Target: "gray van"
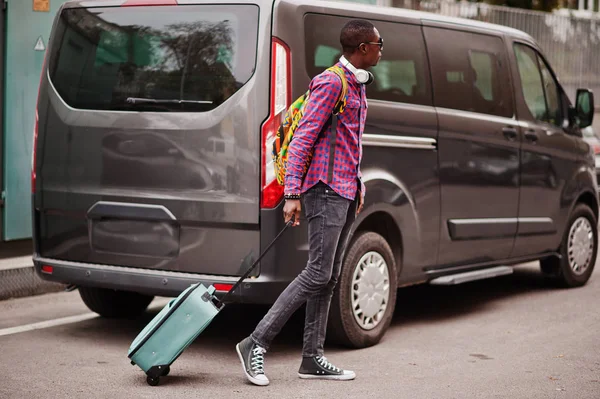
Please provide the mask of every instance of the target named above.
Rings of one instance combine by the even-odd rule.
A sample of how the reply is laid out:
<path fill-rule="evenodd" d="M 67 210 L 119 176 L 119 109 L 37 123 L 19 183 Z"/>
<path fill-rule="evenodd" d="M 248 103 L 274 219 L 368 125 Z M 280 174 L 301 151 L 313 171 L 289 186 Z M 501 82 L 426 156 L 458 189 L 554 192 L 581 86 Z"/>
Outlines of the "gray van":
<path fill-rule="evenodd" d="M 339 31 L 350 18 L 368 19 L 375 23 L 386 43 L 380 64 L 374 68 L 375 82 L 368 87 L 368 121 L 362 140 L 364 151 L 361 167 L 367 189 L 365 208 L 356 221 L 330 314 L 329 339 L 357 348 L 376 344 L 388 328 L 396 303 L 396 288 L 420 283 L 455 284 L 512 273 L 512 265 L 540 259 L 542 271 L 568 287 L 585 285 L 593 270 L 597 253 L 598 196 L 593 153 L 580 131 L 591 124 L 594 106 L 592 92 L 578 89 L 573 107 L 534 39 L 519 31 L 489 24 L 400 9 L 311 0 L 240 0 L 235 2 L 187 0 L 102 0 L 66 2 L 56 17 L 41 79 L 36 117 L 32 180 L 33 201 L 34 263 L 43 279 L 76 285 L 87 307 L 105 317 L 131 317 L 144 311 L 154 295 L 175 296 L 192 283 L 212 284 L 223 295 L 283 226 L 282 189 L 275 180 L 270 150 L 283 111 L 308 87 L 309 81 L 340 57 Z M 307 261 L 307 224 L 289 231 L 233 297 L 239 303 L 271 304 Z"/>

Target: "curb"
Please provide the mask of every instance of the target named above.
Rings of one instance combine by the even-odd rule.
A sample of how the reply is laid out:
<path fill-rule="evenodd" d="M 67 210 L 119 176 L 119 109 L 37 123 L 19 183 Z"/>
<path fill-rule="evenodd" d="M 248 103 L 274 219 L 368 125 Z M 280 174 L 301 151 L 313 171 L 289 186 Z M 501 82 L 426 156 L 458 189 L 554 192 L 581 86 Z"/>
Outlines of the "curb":
<path fill-rule="evenodd" d="M 22 266 L 10 268 L 0 268 L 0 300 L 45 294 L 46 293 L 56 292 L 64 290 L 66 286 L 62 284 L 46 281 L 40 278 L 35 271 L 33 265 L 28 266 Z"/>

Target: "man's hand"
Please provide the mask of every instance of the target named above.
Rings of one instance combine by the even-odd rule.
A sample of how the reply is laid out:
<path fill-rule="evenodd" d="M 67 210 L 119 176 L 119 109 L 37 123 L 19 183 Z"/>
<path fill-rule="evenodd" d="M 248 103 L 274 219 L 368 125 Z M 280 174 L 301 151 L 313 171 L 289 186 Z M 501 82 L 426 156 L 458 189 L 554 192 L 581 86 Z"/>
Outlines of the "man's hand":
<path fill-rule="evenodd" d="M 286 200 L 283 210 L 285 222 L 288 223 L 294 216 L 294 221 L 293 226 L 297 226 L 300 224 L 301 202 L 300 200 L 290 200 Z"/>
<path fill-rule="evenodd" d="M 363 196 L 359 194 L 359 203 L 357 208 L 356 215 L 357 215 L 362 211 L 364 204 L 364 198 Z"/>

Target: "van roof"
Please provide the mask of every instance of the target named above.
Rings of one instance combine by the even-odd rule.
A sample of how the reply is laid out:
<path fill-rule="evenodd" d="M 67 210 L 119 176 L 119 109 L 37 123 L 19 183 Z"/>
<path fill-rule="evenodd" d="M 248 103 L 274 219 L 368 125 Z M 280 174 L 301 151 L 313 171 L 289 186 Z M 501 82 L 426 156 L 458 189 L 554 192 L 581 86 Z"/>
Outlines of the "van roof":
<path fill-rule="evenodd" d="M 460 26 L 468 28 L 478 28 L 527 40 L 535 43 L 534 39 L 526 33 L 520 30 L 501 25 L 478 21 L 465 18 L 451 17 L 438 14 L 401 8 L 354 3 L 343 0 L 280 0 L 280 2 L 298 5 L 299 2 L 304 5 L 315 6 L 325 11 L 346 11 L 350 8 L 354 11 L 364 12 L 382 19 L 387 19 L 390 17 L 401 17 L 414 20 L 415 24 L 428 21 Z M 63 7 L 67 8 L 78 7 L 120 6 L 128 0 L 72 0 L 64 3 Z M 243 4 L 247 2 L 258 4 L 272 4 L 275 0 L 242 0 Z M 197 1 L 191 0 L 177 0 L 182 4 L 193 4 Z M 226 3 L 233 2 L 233 0 L 227 1 L 217 0 L 210 3 Z M 202 4 L 202 0 L 196 2 Z M 240 4 L 240 0 L 234 1 Z"/>
<path fill-rule="evenodd" d="M 473 20 L 465 18 L 451 17 L 430 12 L 420 11 L 403 8 L 354 3 L 342 0 L 302 0 L 303 3 L 322 7 L 331 10 L 346 10 L 351 6 L 352 10 L 363 11 L 370 14 L 377 14 L 386 19 L 386 17 L 402 17 L 408 19 L 413 19 L 415 23 L 428 21 L 481 29 L 492 31 L 499 33 L 531 41 L 535 41 L 529 34 L 517 29 L 501 25 Z M 282 1 L 295 3 L 299 0 L 283 0 Z"/>

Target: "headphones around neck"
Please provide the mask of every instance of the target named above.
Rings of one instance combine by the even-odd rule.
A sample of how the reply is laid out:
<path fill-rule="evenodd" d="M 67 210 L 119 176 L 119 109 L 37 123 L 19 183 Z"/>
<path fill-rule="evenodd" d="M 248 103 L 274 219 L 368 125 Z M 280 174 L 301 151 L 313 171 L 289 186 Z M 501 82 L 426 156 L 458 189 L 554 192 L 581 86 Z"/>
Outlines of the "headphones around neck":
<path fill-rule="evenodd" d="M 374 75 L 369 71 L 363 69 L 359 69 L 355 67 L 342 55 L 340 58 L 340 62 L 352 72 L 356 78 L 359 83 L 366 85 L 373 83 L 374 79 Z"/>

